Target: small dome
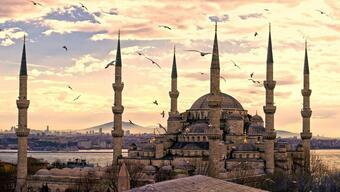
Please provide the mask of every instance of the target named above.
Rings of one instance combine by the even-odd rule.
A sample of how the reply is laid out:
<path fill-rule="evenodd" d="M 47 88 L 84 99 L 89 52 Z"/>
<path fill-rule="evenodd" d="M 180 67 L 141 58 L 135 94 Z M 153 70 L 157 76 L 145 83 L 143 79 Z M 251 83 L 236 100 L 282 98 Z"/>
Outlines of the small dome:
<path fill-rule="evenodd" d="M 161 167 L 161 170 L 167 171 L 171 171 L 172 170 L 172 166 L 170 165 L 165 166 Z"/>
<path fill-rule="evenodd" d="M 243 108 L 242 106 L 236 99 L 229 95 L 224 93 L 220 93 L 219 96 L 220 96 L 222 100 L 221 107 L 223 109 L 238 109 L 243 110 Z M 200 98 L 195 101 L 191 107 L 191 109 L 205 109 L 209 108 L 208 103 L 208 98 L 210 95 L 210 93 L 200 97 Z"/>
<path fill-rule="evenodd" d="M 56 176 L 64 176 L 64 172 L 60 169 L 54 168 L 50 170 L 51 175 Z"/>
<path fill-rule="evenodd" d="M 45 169 L 41 169 L 37 171 L 35 175 L 39 175 L 44 176 L 50 175 L 50 174 L 49 170 Z"/>
<path fill-rule="evenodd" d="M 261 116 L 259 116 L 256 112 L 256 115 L 252 116 L 251 121 L 254 122 L 264 122 Z"/>
<path fill-rule="evenodd" d="M 148 173 L 155 173 L 156 172 L 156 168 L 155 167 L 151 165 L 148 165 L 143 168 L 143 172 Z"/>

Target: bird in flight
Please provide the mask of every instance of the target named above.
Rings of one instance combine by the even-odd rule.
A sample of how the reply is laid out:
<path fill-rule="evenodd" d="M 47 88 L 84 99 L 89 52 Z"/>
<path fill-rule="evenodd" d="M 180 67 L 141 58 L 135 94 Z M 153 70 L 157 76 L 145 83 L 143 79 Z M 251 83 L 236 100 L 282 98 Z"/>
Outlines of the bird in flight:
<path fill-rule="evenodd" d="M 323 15 L 329 16 L 327 13 L 321 10 L 316 9 L 317 12 L 321 12 L 319 13 Z"/>
<path fill-rule="evenodd" d="M 159 27 L 166 28 L 164 29 L 172 30 L 169 26 L 163 25 L 159 25 Z"/>
<path fill-rule="evenodd" d="M 219 77 L 223 80 L 224 80 L 225 83 L 226 81 L 226 79 L 222 76 Z"/>
<path fill-rule="evenodd" d="M 42 6 L 42 4 L 38 2 L 32 1 L 31 1 L 34 6 Z"/>
<path fill-rule="evenodd" d="M 254 73 L 253 71 L 250 75 L 250 78 L 253 78 L 254 74 Z"/>
<path fill-rule="evenodd" d="M 256 31 L 254 34 L 255 37 L 259 35 L 258 34 Z"/>
<path fill-rule="evenodd" d="M 167 132 L 165 127 L 163 126 L 159 123 L 158 124 L 159 128 L 163 129 L 166 133 Z"/>
<path fill-rule="evenodd" d="M 196 52 L 200 53 L 201 56 L 206 56 L 204 55 L 212 54 L 208 52 L 204 52 L 197 50 L 186 50 L 184 51 Z"/>
<path fill-rule="evenodd" d="M 201 75 L 205 75 L 205 73 L 201 72 L 200 73 Z"/>
<path fill-rule="evenodd" d="M 73 90 L 73 88 L 69 85 L 66 86 L 71 90 Z"/>
<path fill-rule="evenodd" d="M 234 65 L 236 67 L 240 69 L 241 69 L 232 59 L 231 61 Z"/>
<path fill-rule="evenodd" d="M 152 104 L 158 105 L 158 101 L 156 100 L 152 102 L 154 103 Z"/>
<path fill-rule="evenodd" d="M 130 119 L 129 122 L 131 125 L 135 125 Z"/>
<path fill-rule="evenodd" d="M 87 10 L 88 10 L 86 6 L 84 4 L 80 3 L 81 7 Z"/>
<path fill-rule="evenodd" d="M 253 82 L 254 83 L 255 83 L 257 82 L 253 79 L 247 79 Z"/>
<path fill-rule="evenodd" d="M 114 66 L 116 61 L 114 60 L 112 61 L 105 66 L 105 70 L 106 69 L 111 66 Z"/>
<path fill-rule="evenodd" d="M 163 119 L 165 116 L 165 111 L 164 110 L 160 113 Z"/>
<path fill-rule="evenodd" d="M 154 64 L 161 69 L 161 66 L 156 62 L 150 58 L 149 58 L 145 56 L 144 57 L 152 62 L 152 64 Z"/>
<path fill-rule="evenodd" d="M 12 39 L 10 38 L 12 37 L 7 34 L 5 35 L 6 39 Z"/>
<path fill-rule="evenodd" d="M 65 45 L 61 48 L 65 49 L 65 51 L 68 51 L 68 49 Z"/>
<path fill-rule="evenodd" d="M 264 9 L 265 11 L 269 11 L 269 9 Z"/>
<path fill-rule="evenodd" d="M 79 99 L 81 95 L 79 95 L 72 101 L 75 101 Z"/>
<path fill-rule="evenodd" d="M 141 52 L 136 52 L 139 56 L 143 56 L 144 54 Z"/>

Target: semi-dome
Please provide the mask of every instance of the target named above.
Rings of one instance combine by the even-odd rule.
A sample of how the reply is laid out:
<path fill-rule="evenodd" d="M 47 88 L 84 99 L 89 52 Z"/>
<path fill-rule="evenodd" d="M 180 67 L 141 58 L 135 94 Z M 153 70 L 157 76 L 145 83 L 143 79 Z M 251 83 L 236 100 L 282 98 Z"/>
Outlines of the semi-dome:
<path fill-rule="evenodd" d="M 242 106 L 236 99 L 229 95 L 224 93 L 221 93 L 219 94 L 222 100 L 221 107 L 223 109 L 238 109 L 243 110 L 243 108 Z M 202 96 L 195 101 L 191 107 L 191 109 L 204 109 L 209 108 L 208 103 L 208 98 L 210 94 L 210 93 L 207 94 Z"/>

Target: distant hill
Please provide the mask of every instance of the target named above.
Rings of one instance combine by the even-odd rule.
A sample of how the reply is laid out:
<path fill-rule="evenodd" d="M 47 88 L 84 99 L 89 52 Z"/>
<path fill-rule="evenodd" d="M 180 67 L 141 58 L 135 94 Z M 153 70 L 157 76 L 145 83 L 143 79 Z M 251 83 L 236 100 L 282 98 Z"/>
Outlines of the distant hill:
<path fill-rule="evenodd" d="M 123 120 L 122 125 L 124 131 L 129 130 L 131 134 L 142 133 L 151 133 L 153 132 L 153 128 L 141 126 L 136 124 L 134 125 L 128 122 L 124 122 Z M 99 132 L 99 129 L 102 128 L 102 131 L 105 133 L 110 133 L 112 129 L 113 125 L 113 122 L 109 122 L 97 126 L 89 127 L 91 128 L 82 129 L 81 132 L 91 131 L 94 130 L 95 132 Z"/>
<path fill-rule="evenodd" d="M 276 130 L 277 135 L 277 139 L 279 137 L 284 138 L 288 138 L 295 137 L 299 138 L 300 136 L 300 134 L 287 131 L 281 130 Z"/>

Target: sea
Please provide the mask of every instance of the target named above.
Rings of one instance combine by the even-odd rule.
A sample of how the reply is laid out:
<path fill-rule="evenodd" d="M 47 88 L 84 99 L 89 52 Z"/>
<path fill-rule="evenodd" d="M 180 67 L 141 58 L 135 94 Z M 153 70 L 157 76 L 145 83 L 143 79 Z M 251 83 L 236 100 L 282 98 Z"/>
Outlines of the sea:
<path fill-rule="evenodd" d="M 99 166 L 104 166 L 108 165 L 112 163 L 112 149 L 101 149 L 99 150 L 84 150 L 65 152 L 36 151 L 28 151 L 28 157 L 32 157 L 46 161 L 50 163 L 58 160 L 67 162 L 66 161 L 78 159 L 85 159 L 88 163 L 93 164 Z M 311 150 L 311 154 L 317 155 L 323 162 L 327 164 L 331 167 L 340 170 L 340 149 L 336 150 Z M 0 160 L 5 162 L 16 163 L 17 159 L 17 150 L 0 150 Z M 123 156 L 127 156 L 127 149 L 123 149 L 122 154 Z"/>

